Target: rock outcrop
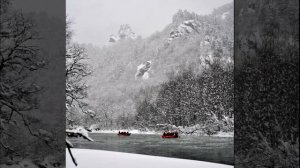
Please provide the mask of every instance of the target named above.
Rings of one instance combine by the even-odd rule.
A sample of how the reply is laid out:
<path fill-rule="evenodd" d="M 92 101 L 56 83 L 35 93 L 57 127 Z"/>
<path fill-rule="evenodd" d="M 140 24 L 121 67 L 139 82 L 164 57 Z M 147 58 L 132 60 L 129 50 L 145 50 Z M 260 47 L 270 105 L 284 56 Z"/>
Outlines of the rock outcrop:
<path fill-rule="evenodd" d="M 170 42 L 176 38 L 181 37 L 181 36 L 189 34 L 193 32 L 198 32 L 199 30 L 199 23 L 198 23 L 194 20 L 187 20 L 185 21 L 178 26 L 176 30 L 171 31 L 170 36 L 169 34 L 168 42 Z"/>
<path fill-rule="evenodd" d="M 110 35 L 109 40 L 109 42 L 114 43 L 120 41 L 118 40 L 131 39 L 135 39 L 137 36 L 136 35 L 128 24 L 125 24 L 121 25 L 117 35 Z"/>
<path fill-rule="evenodd" d="M 148 79 L 149 77 L 149 73 L 151 66 L 151 61 L 146 61 L 145 63 L 141 64 L 138 66 L 137 67 L 137 71 L 135 75 L 136 80 L 137 78 Z"/>

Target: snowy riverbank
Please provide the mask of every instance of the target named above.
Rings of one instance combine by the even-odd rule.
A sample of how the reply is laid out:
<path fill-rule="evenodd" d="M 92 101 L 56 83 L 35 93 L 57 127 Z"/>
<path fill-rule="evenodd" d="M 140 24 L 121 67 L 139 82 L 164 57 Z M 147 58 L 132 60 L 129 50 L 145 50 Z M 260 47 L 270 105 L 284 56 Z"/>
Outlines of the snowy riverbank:
<path fill-rule="evenodd" d="M 219 132 L 216 134 L 210 136 L 223 137 L 234 137 L 234 132 Z"/>
<path fill-rule="evenodd" d="M 153 135 L 154 134 L 161 135 L 162 133 L 163 132 L 149 131 L 132 130 L 119 130 L 122 131 L 128 131 L 132 134 L 149 134 Z M 210 136 L 221 137 L 234 137 L 234 132 L 219 132 L 216 134 Z M 92 133 L 107 133 L 116 134 L 120 131 L 118 130 L 99 130 L 97 131 L 93 130 Z M 195 134 L 189 135 L 181 134 L 181 136 L 209 136 L 205 134 L 202 135 L 200 134 Z"/>
<path fill-rule="evenodd" d="M 214 163 L 199 161 L 163 157 L 145 155 L 126 153 L 107 151 L 100 150 L 80 149 L 74 149 L 73 147 L 72 151 L 77 161 L 78 165 L 77 167 L 74 165 L 69 154 L 70 153 L 66 153 L 66 168 L 91 168 L 95 167 L 112 168 L 154 168 L 164 168 L 168 167 L 177 168 L 201 168 L 199 167 L 208 168 L 233 168 L 233 166 Z"/>
<path fill-rule="evenodd" d="M 120 131 L 122 132 L 122 131 L 126 132 L 128 131 L 132 134 L 162 134 L 159 132 L 151 131 L 147 131 L 133 130 L 101 130 L 97 131 L 93 130 L 92 133 L 109 133 L 116 134 Z"/>

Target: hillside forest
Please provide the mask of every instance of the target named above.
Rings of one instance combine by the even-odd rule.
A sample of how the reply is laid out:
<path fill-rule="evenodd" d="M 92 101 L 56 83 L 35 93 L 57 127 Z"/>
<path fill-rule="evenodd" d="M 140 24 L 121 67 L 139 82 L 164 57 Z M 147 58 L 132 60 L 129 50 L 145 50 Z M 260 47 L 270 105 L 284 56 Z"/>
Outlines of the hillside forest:
<path fill-rule="evenodd" d="M 87 95 L 84 101 L 88 106 L 88 110 L 93 112 L 93 115 L 87 115 L 79 109 L 71 109 L 77 112 L 70 116 L 67 122 L 68 127 L 81 125 L 91 129 L 103 130 L 124 129 L 135 129 L 145 131 L 178 130 L 182 133 L 189 134 L 205 134 L 211 135 L 220 132 L 233 132 L 234 119 L 233 106 L 233 10 L 233 2 L 215 9 L 211 14 L 201 15 L 185 10 L 180 10 L 173 15 L 172 23 L 168 24 L 163 30 L 155 32 L 151 36 L 144 38 L 136 34 L 128 24 L 121 25 L 120 30 L 108 38 L 108 44 L 102 47 L 85 44 L 80 44 L 85 51 L 88 58 L 83 61 L 92 68 L 91 73 L 84 78 L 87 89 Z"/>

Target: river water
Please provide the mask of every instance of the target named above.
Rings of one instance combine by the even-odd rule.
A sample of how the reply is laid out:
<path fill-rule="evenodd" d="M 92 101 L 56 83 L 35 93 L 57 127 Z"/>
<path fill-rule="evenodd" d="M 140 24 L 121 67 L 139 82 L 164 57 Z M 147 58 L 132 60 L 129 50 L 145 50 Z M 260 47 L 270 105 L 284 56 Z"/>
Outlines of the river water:
<path fill-rule="evenodd" d="M 95 149 L 124 152 L 142 154 L 160 156 L 179 158 L 213 162 L 234 165 L 234 153 L 233 138 L 231 137 L 187 136 L 180 136 L 180 138 L 174 139 L 162 139 L 160 135 L 154 134 L 133 134 L 127 137 L 109 133 L 89 133 L 89 136 L 94 139 L 95 142 L 90 142 L 84 139 L 80 138 L 73 138 L 69 139 L 73 144 L 75 148 Z"/>

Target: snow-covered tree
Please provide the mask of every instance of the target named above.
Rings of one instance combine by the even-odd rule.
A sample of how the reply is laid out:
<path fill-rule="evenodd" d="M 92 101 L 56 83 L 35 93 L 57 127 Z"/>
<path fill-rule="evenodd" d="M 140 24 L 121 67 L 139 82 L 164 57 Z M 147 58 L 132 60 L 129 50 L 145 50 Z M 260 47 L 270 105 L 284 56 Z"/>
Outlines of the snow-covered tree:
<path fill-rule="evenodd" d="M 76 113 L 79 109 L 83 113 L 89 116 L 94 117 L 94 112 L 88 108 L 88 104 L 84 100 L 87 96 L 87 86 L 85 83 L 85 77 L 91 74 L 91 68 L 86 62 L 87 56 L 85 48 L 81 46 L 77 43 L 72 42 L 72 32 L 70 29 L 70 22 L 67 22 L 66 33 L 66 92 L 66 115 L 67 125 L 73 123 L 72 117 L 77 115 Z M 80 127 L 75 130 L 66 130 L 67 136 L 83 137 L 89 141 L 94 141 L 89 136 L 87 132 L 83 127 Z M 73 155 L 70 148 L 74 148 L 73 147 L 72 143 L 66 139 L 66 145 L 70 155 L 74 164 L 77 165 L 77 161 Z"/>
<path fill-rule="evenodd" d="M 18 143 L 15 140 L 16 134 L 13 130 L 17 129 L 20 125 L 24 128 L 26 128 L 28 133 L 34 137 L 42 138 L 39 133 L 31 128 L 30 117 L 27 116 L 28 112 L 38 108 L 37 93 L 41 92 L 41 87 L 37 84 L 36 80 L 33 76 L 34 72 L 42 68 L 45 64 L 45 60 L 42 56 L 39 48 L 36 42 L 39 38 L 38 34 L 35 28 L 34 22 L 30 19 L 26 17 L 20 12 L 12 10 L 10 5 L 10 1 L 6 0 L 1 0 L 0 21 L 0 37 L 1 41 L 0 50 L 0 143 L 1 149 L 0 157 L 5 156 L 12 156 L 12 154 L 16 154 L 20 151 L 14 143 Z"/>
<path fill-rule="evenodd" d="M 85 77 L 91 74 L 91 68 L 86 62 L 87 56 L 85 48 L 80 45 L 80 44 L 72 42 L 71 37 L 72 39 L 72 32 L 69 27 L 70 25 L 70 21 L 67 25 L 66 34 L 67 32 L 66 39 L 66 94 L 66 104 L 67 110 L 66 115 L 67 123 L 72 122 L 72 115 L 77 115 L 73 113 L 78 110 L 82 112 L 91 116 L 95 116 L 93 112 L 87 108 L 88 104 L 83 101 L 87 96 L 87 86 L 85 83 Z"/>

